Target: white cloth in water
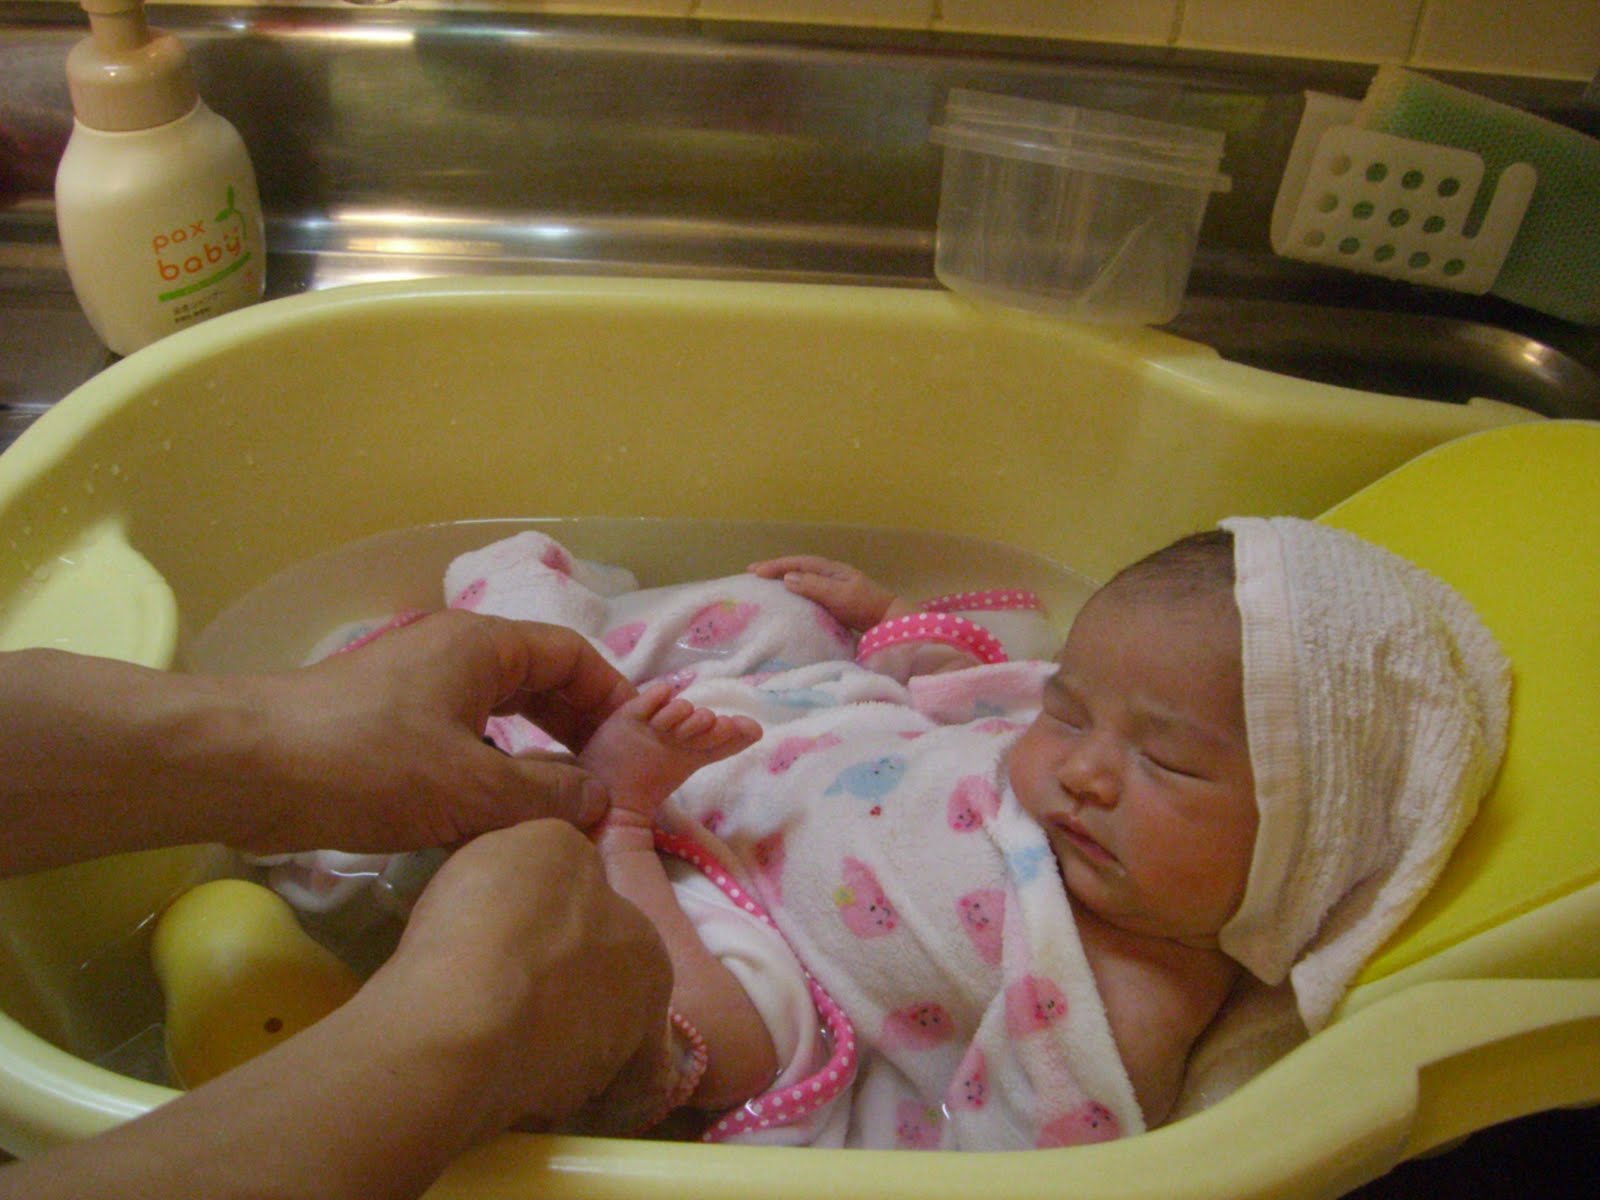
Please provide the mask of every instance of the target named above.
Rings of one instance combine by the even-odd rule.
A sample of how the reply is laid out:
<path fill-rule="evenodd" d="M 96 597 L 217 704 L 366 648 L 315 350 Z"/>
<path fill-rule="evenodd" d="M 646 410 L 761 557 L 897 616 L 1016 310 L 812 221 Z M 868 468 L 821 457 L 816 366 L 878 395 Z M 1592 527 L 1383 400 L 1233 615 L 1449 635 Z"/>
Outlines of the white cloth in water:
<path fill-rule="evenodd" d="M 1267 985 L 1290 981 L 1304 1025 L 1313 1032 L 1323 1026 L 1360 968 L 1407 917 L 1436 879 L 1494 777 L 1504 751 L 1509 709 L 1510 667 L 1487 629 L 1461 596 L 1438 579 L 1382 548 L 1327 525 L 1290 518 L 1232 518 L 1221 524 L 1234 535 L 1235 597 L 1241 614 L 1246 719 L 1260 821 L 1245 898 L 1220 936 L 1221 947 Z"/>
<path fill-rule="evenodd" d="M 449 565 L 444 580 L 445 601 L 452 607 L 511 618 L 538 620 L 567 626 L 586 636 L 623 674 L 636 683 L 670 676 L 680 685 L 702 674 L 740 675 L 850 657 L 854 637 L 821 608 L 790 592 L 779 582 L 745 574 L 642 590 L 625 586 L 633 580 L 631 573 L 581 560 L 543 533 L 527 531 L 460 556 Z"/>

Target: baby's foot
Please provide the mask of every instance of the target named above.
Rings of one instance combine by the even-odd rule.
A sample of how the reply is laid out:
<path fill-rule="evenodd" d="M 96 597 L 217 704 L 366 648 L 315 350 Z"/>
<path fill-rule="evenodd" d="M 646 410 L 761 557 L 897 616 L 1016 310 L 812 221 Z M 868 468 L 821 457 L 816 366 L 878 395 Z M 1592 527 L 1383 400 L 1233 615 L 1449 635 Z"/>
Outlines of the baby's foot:
<path fill-rule="evenodd" d="M 752 719 L 740 716 L 724 716 L 673 695 L 668 684 L 651 684 L 611 715 L 591 737 L 578 760 L 609 786 L 613 814 L 632 813 L 652 823 L 656 812 L 669 795 L 699 769 L 750 746 L 761 737 L 761 727 Z"/>

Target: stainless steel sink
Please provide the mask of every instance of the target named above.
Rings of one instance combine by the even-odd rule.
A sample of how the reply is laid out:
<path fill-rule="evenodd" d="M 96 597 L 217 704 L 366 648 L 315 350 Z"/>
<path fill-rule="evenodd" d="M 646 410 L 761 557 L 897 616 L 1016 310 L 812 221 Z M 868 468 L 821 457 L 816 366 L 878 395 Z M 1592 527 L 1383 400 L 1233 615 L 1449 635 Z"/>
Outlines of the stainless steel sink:
<path fill-rule="evenodd" d="M 1427 314 L 1232 297 L 1204 296 L 1192 298 L 1168 330 L 1211 346 L 1233 361 L 1288 375 L 1377 393 L 1457 403 L 1484 396 L 1557 418 L 1600 418 L 1600 373 L 1567 353 L 1523 333 L 1477 321 Z"/>
<path fill-rule="evenodd" d="M 83 315 L 63 273 L 7 271 L 0 266 L 0 450 L 11 443 L 34 419 L 69 391 L 115 360 L 99 341 Z"/>
<path fill-rule="evenodd" d="M 189 45 L 203 96 L 241 129 L 253 153 L 268 216 L 269 296 L 359 281 L 447 274 L 595 271 L 935 286 L 931 270 L 940 160 L 927 132 L 950 86 L 978 87 L 1226 129 L 1232 191 L 1210 201 L 1188 303 L 1170 328 L 1249 365 L 1370 390 L 1456 402 L 1484 394 L 1554 416 L 1600 416 L 1600 335 L 1489 298 L 1465 297 L 1278 260 L 1266 247 L 1270 210 L 1307 88 L 1359 96 L 1371 71 L 1357 66 L 1123 50 L 1116 53 L 1030 41 L 688 21 L 642 21 L 353 8 L 241 10 L 181 6 L 158 14 Z M 111 361 L 76 310 L 56 243 L 48 181 L 72 123 L 61 63 L 83 29 L 80 9 L 60 0 L 0 1 L 0 446 L 49 404 Z M 1600 122 L 1577 83 L 1478 77 L 1475 88 L 1593 130 Z"/>

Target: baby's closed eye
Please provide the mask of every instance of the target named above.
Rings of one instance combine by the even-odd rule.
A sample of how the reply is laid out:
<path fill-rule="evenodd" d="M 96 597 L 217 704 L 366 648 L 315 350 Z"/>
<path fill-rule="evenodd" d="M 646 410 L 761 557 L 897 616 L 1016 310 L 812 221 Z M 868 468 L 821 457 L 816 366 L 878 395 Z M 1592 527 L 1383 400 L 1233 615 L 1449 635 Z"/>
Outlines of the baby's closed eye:
<path fill-rule="evenodd" d="M 1205 781 L 1212 778 L 1213 774 L 1208 765 L 1191 754 L 1165 748 L 1151 749 L 1146 747 L 1141 753 L 1149 763 L 1164 773 L 1184 778 Z"/>

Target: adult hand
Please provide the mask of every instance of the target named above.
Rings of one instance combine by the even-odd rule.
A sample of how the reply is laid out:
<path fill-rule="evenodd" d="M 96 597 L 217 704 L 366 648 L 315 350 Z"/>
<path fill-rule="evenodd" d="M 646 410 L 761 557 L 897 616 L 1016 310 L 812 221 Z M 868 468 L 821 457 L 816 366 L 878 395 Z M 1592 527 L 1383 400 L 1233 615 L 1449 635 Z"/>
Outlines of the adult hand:
<path fill-rule="evenodd" d="M 446 610 L 379 637 L 363 647 L 297 671 L 235 680 L 261 719 L 256 763 L 245 763 L 241 786 L 258 793 L 257 819 L 239 843 L 256 853 L 329 847 L 353 851 L 392 851 L 453 844 L 489 830 L 537 817 L 558 816 L 587 826 L 603 815 L 608 801 L 603 784 L 564 756 L 508 756 L 481 741 L 484 725 L 491 714 L 522 714 L 576 752 L 598 725 L 635 691 L 578 633 L 557 627 Z"/>
<path fill-rule="evenodd" d="M 436 1033 L 458 1031 L 466 1059 L 480 1065 L 481 1132 L 494 1132 L 517 1120 L 537 1126 L 553 1125 L 602 1093 L 618 1110 L 650 1112 L 659 1107 L 670 1081 L 666 1066 L 671 968 L 658 935 L 644 914 L 609 888 L 599 854 L 581 832 L 560 821 L 546 819 L 483 835 L 454 853 L 430 883 L 413 912 L 398 947 L 353 1003 L 372 1004 L 391 1014 L 403 1011 Z"/>
<path fill-rule="evenodd" d="M 273 1049 L 124 1125 L 0 1170 L 0 1197 L 33 1200 L 132 1200 L 155 1195 L 234 1200 L 273 1195 L 339 1200 L 412 1200 L 426 1190 L 455 1155 L 523 1117 L 553 1124 L 602 1092 L 627 1064 L 664 1061 L 670 971 L 664 950 L 645 916 L 607 888 L 596 850 L 572 825 L 547 819 L 487 834 L 464 846 L 441 870 L 424 894 L 394 955 L 347 1004 Z M 643 1110 L 655 1100 L 647 1096 L 633 1102 Z"/>
<path fill-rule="evenodd" d="M 321 849 L 388 852 L 453 844 L 485 831 L 536 817 L 560 816 L 586 826 L 601 818 L 608 802 L 603 785 L 567 758 L 509 758 L 480 740 L 491 713 L 524 714 L 576 752 L 605 717 L 636 692 L 583 638 L 568 629 L 444 611 L 312 667 L 272 675 L 211 677 L 159 670 L 42 648 L 0 654 L 0 844 L 0 876 L 122 851 L 198 842 L 222 842 L 260 853 Z"/>

